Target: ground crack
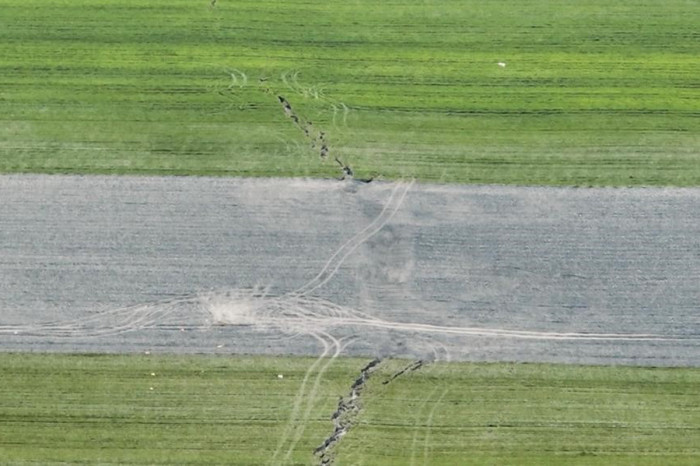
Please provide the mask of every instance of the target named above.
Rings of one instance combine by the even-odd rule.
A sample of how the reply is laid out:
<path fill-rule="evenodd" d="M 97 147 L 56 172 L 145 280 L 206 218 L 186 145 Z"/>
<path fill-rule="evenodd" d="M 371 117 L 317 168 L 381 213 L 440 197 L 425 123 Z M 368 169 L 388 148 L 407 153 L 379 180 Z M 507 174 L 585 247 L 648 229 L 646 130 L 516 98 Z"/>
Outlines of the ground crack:
<path fill-rule="evenodd" d="M 333 154 L 327 137 L 327 133 L 314 125 L 311 120 L 307 119 L 293 108 L 290 102 L 285 96 L 273 91 L 267 77 L 260 77 L 258 81 L 259 90 L 268 95 L 275 95 L 278 102 L 281 106 L 284 113 L 304 135 L 312 150 L 316 151 L 321 161 L 332 159 L 337 163 L 341 172 L 340 180 L 348 180 L 363 183 L 371 183 L 375 177 L 363 178 L 355 177 L 355 173 L 348 163 L 344 162 L 343 157 Z M 231 78 L 231 83 L 226 90 L 218 90 L 219 95 L 226 96 L 236 88 L 243 88 L 247 86 L 248 78 L 244 72 L 236 69 L 231 69 L 227 72 Z M 291 76 L 292 83 L 288 82 L 289 73 L 282 73 L 282 80 L 290 89 L 307 97 L 311 96 L 318 100 L 321 93 L 318 89 L 311 89 L 302 90 L 296 81 L 298 71 Z M 256 104 L 252 103 L 245 105 L 239 105 L 239 110 L 252 109 L 258 108 Z M 344 113 L 343 122 L 344 126 L 349 107 L 341 102 Z M 335 104 L 331 104 L 333 111 L 333 125 L 337 128 L 335 121 L 335 115 L 338 108 Z M 216 8 L 217 0 L 210 0 L 210 8 Z"/>
<path fill-rule="evenodd" d="M 277 98 L 284 111 L 285 115 L 293 121 L 296 127 L 300 129 L 310 143 L 313 150 L 320 146 L 319 153 L 320 159 L 325 160 L 330 155 L 330 149 L 326 137 L 326 132 L 315 129 L 312 122 L 297 113 L 292 107 L 289 101 L 283 95 L 278 95 Z M 372 182 L 373 178 L 362 179 L 354 177 L 354 173 L 351 167 L 347 164 L 343 162 L 335 155 L 334 159 L 340 167 L 342 173 L 341 180 L 351 179 L 366 183 Z"/>
<path fill-rule="evenodd" d="M 380 358 L 375 358 L 360 371 L 360 376 L 355 380 L 351 386 L 349 394 L 345 397 L 340 397 L 336 411 L 332 414 L 331 419 L 334 425 L 334 429 L 330 436 L 326 438 L 322 444 L 314 450 L 314 454 L 318 456 L 320 460 L 319 465 L 324 466 L 333 464 L 335 459 L 334 449 L 340 440 L 356 423 L 360 412 L 362 408 L 361 399 L 361 394 L 365 387 L 367 381 L 372 373 L 381 362 Z"/>
<path fill-rule="evenodd" d="M 391 383 L 395 379 L 400 376 L 408 372 L 411 372 L 420 369 L 426 363 L 422 360 L 418 360 L 412 362 L 401 370 L 397 372 L 387 379 L 381 383 L 384 385 Z"/>

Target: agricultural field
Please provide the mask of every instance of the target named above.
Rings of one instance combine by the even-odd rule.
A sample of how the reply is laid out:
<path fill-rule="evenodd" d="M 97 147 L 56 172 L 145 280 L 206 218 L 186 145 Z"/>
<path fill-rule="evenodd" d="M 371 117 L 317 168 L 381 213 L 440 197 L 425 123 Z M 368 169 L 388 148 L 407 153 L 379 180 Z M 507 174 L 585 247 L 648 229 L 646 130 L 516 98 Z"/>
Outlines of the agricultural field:
<path fill-rule="evenodd" d="M 305 1 L 153 0 L 3 0 L 0 22 L 0 172 L 13 172 L 259 176 L 339 176 L 336 157 L 362 177 L 412 178 L 441 182 L 565 185 L 697 185 L 700 181 L 698 91 L 700 56 L 697 35 L 698 2 L 684 0 L 566 1 L 539 0 L 467 1 Z M 283 96 L 291 111 L 280 104 Z"/>
<path fill-rule="evenodd" d="M 315 366 L 310 358 L 287 358 L 126 355 L 45 355 L 0 353 L 0 454 L 3 464 L 305 464 L 320 463 L 323 452 L 314 453 L 334 431 L 332 416 L 342 401 L 350 401 L 351 387 L 371 359 L 340 358 Z M 373 367 L 358 395 L 363 414 L 346 418 L 350 426 L 342 440 L 325 452 L 339 464 L 432 464 L 453 465 L 472 464 L 691 465 L 700 462 L 700 370 L 688 369 L 499 364 L 439 363 L 412 370 L 408 360 L 386 360 Z"/>
<path fill-rule="evenodd" d="M 514 464 L 696 464 L 700 458 L 699 344 L 695 294 L 698 272 L 697 243 L 697 189 L 598 189 L 438 186 L 397 183 L 348 184 L 330 180 L 281 180 L 173 177 L 5 175 L 0 178 L 2 237 L 0 256 L 0 464 L 326 464 Z M 432 218 L 425 208 L 438 205 L 441 213 L 458 213 L 445 220 Z M 561 364 L 487 363 L 481 361 L 555 361 Z M 260 278 L 277 277 L 268 287 Z"/>
<path fill-rule="evenodd" d="M 700 49 L 697 30 L 700 2 L 689 0 L 497 0 L 282 1 L 278 0 L 2 0 L 0 7 L 0 447 L 0 464 L 265 464 L 458 465 L 467 464 L 694 465 L 700 463 L 700 381 L 697 299 L 700 165 Z M 356 181 L 331 180 L 353 171 Z"/>

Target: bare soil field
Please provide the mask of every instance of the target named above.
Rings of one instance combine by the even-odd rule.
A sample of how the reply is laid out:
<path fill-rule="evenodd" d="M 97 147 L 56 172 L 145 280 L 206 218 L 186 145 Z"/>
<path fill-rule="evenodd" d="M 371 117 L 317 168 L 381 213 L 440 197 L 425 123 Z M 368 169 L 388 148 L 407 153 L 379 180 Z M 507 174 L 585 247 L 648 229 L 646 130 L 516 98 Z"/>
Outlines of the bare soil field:
<path fill-rule="evenodd" d="M 444 360 L 532 361 L 577 363 L 700 366 L 700 318 L 697 298 L 700 279 L 700 190 L 671 188 L 595 189 L 432 185 L 403 182 L 369 184 L 326 180 L 7 175 L 0 177 L 0 346 L 5 351 L 226 353 L 391 356 Z"/>

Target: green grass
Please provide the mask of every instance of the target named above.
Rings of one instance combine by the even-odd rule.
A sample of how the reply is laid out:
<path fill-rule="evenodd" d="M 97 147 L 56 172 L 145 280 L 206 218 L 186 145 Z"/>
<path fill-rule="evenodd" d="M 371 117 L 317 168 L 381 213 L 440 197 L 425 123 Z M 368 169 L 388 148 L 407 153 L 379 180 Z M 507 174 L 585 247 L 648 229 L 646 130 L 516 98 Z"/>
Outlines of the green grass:
<path fill-rule="evenodd" d="M 350 164 L 360 176 L 380 174 L 388 178 L 409 177 L 442 182 L 577 185 L 700 185 L 700 90 L 700 48 L 697 29 L 700 2 L 684 0 L 585 0 L 574 2 L 561 0 L 307 1 L 219 0 L 213 9 L 209 0 L 2 0 L 0 34 L 0 172 L 221 175 L 250 176 L 338 176 L 335 162 L 321 163 L 302 134 L 284 114 L 274 95 L 285 94 L 298 113 L 327 131 L 331 153 Z M 239 82 L 234 84 L 228 71 L 236 69 Z M 269 93 L 257 81 L 264 76 Z M 249 78 L 242 87 L 240 71 Z"/>
<path fill-rule="evenodd" d="M 482 464 L 689 465 L 700 464 L 700 369 L 566 366 L 534 364 L 502 364 L 443 363 L 430 365 L 382 384 L 407 361 L 389 360 L 374 373 L 361 397 L 363 407 L 357 423 L 336 447 L 336 464 L 394 465 L 418 464 L 443 465 Z M 0 463 L 5 464 L 264 464 L 270 461 L 287 426 L 301 384 L 312 358 L 186 356 L 18 354 L 0 355 Z M 329 417 L 368 360 L 341 358 L 333 362 L 323 376 L 305 428 L 290 456 L 290 464 L 311 464 L 313 451 L 333 429 Z M 283 459 L 286 446 L 277 457 Z"/>

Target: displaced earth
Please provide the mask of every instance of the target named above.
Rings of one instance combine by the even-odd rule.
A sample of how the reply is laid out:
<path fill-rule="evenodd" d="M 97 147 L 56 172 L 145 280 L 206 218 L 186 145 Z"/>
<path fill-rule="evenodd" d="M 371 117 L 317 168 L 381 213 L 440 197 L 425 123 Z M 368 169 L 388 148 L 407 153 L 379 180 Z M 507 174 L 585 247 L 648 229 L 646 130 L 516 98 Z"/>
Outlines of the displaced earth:
<path fill-rule="evenodd" d="M 326 180 L 7 175 L 0 180 L 0 350 L 44 351 L 175 352 L 391 356 L 402 356 L 427 360 L 496 360 L 580 363 L 700 366 L 700 189 L 597 189 L 422 185 L 406 181 L 393 183 Z"/>

